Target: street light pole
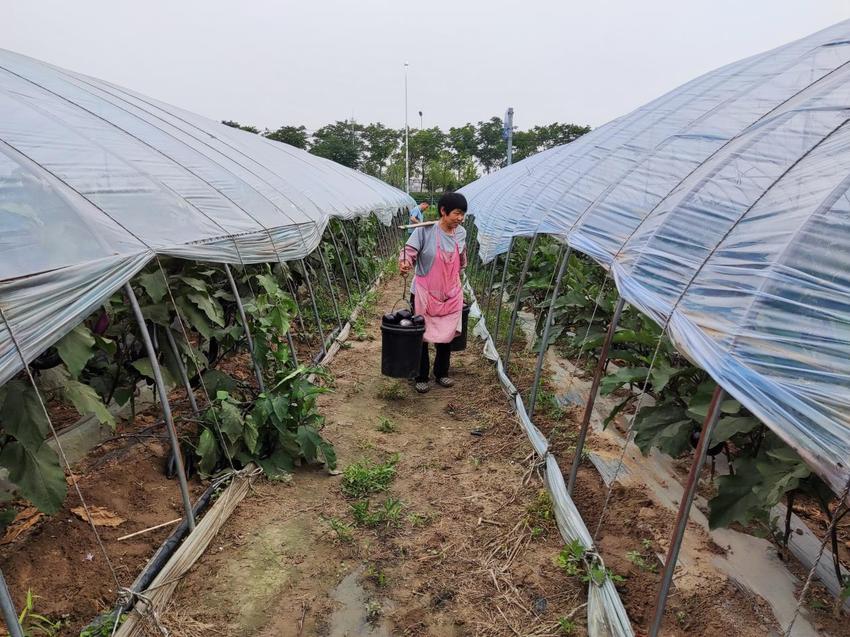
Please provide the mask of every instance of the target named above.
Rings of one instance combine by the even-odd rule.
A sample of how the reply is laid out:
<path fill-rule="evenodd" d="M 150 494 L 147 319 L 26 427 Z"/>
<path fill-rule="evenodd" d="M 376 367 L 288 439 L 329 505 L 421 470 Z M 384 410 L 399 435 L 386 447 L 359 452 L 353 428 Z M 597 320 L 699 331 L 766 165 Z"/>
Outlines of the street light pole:
<path fill-rule="evenodd" d="M 512 161 L 512 150 L 513 141 L 512 143 L 513 129 L 513 119 L 514 109 L 510 106 L 507 111 L 507 115 L 505 124 L 507 137 L 507 165 L 511 165 Z"/>
<path fill-rule="evenodd" d="M 423 113 L 420 109 L 418 112 L 420 119 L 420 130 L 422 130 L 424 129 L 423 120 Z"/>
<path fill-rule="evenodd" d="M 405 97 L 404 101 L 405 121 L 405 192 L 410 193 L 409 168 L 409 137 L 408 114 L 408 68 L 409 64 L 405 61 L 404 66 L 404 77 Z"/>

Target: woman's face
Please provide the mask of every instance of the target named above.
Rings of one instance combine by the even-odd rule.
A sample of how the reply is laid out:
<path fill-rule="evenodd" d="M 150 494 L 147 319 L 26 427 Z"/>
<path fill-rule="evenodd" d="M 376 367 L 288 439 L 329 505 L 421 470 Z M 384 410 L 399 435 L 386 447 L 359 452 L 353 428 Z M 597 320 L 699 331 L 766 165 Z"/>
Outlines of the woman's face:
<path fill-rule="evenodd" d="M 450 212 L 444 215 L 445 219 L 445 223 L 449 229 L 453 229 L 463 223 L 465 213 L 459 209 L 455 209 Z"/>

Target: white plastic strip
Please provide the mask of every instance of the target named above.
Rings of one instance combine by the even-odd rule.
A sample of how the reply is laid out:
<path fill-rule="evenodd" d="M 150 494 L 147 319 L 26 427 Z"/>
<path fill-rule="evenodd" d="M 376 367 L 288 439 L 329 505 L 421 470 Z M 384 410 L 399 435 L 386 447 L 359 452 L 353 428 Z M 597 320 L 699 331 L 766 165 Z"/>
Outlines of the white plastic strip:
<path fill-rule="evenodd" d="M 561 470 L 556 459 L 549 451 L 549 442 L 529 418 L 521 396 L 506 374 L 477 302 L 473 300 L 469 316 L 479 319 L 472 333 L 484 341 L 484 356 L 496 363 L 497 373 L 504 390 L 511 396 L 521 425 L 525 431 L 536 453 L 545 460 L 545 482 L 550 495 L 559 532 L 566 543 L 578 541 L 591 554 L 596 553 L 591 535 L 574 503 L 568 494 Z M 591 581 L 588 585 L 587 625 L 589 637 L 634 637 L 628 615 L 612 582 L 606 577 L 601 586 Z M 474 299 L 474 293 L 467 281 L 464 286 L 470 297 Z"/>

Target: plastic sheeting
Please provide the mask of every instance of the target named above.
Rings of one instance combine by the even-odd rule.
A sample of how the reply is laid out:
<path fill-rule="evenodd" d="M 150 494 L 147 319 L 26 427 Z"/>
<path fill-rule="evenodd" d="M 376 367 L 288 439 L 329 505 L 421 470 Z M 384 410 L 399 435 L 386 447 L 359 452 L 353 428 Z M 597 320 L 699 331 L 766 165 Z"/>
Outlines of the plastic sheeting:
<path fill-rule="evenodd" d="M 67 332 L 157 254 L 232 264 L 270 262 L 304 257 L 317 247 L 329 217 L 350 218 L 374 213 L 386 224 L 398 210 L 415 204 L 409 196 L 379 180 L 295 148 L 235 129 L 111 84 L 0 49 L 0 303 L 29 361 Z M 5 326 L 0 326 L 0 385 L 21 368 Z"/>
<path fill-rule="evenodd" d="M 536 453 L 545 463 L 545 482 L 551 498 L 556 523 L 563 540 L 568 543 L 577 541 L 588 550 L 591 555 L 595 555 L 596 551 L 593 540 L 577 508 L 568 494 L 561 470 L 555 457 L 550 453 L 548 440 L 529 418 L 521 396 L 506 374 L 500 357 L 486 325 L 477 301 L 473 301 L 470 311 L 470 317 L 478 320 L 472 332 L 484 342 L 484 355 L 496 364 L 497 374 L 503 388 L 516 408 L 517 417 Z M 606 577 L 601 586 L 591 580 L 588 584 L 587 626 L 590 637 L 634 637 L 628 616 L 617 591 L 610 579 Z M 467 281 L 464 286 L 469 296 L 474 299 L 476 295 Z"/>
<path fill-rule="evenodd" d="M 850 140 L 850 20 L 803 39 L 710 72 L 564 146 L 544 152 L 485 177 L 464 188 L 479 231 L 482 256 L 486 261 L 507 250 L 512 236 L 529 236 L 537 232 L 555 234 L 611 270 L 622 296 L 667 329 L 677 346 L 797 451 L 840 494 L 850 478 Z"/>

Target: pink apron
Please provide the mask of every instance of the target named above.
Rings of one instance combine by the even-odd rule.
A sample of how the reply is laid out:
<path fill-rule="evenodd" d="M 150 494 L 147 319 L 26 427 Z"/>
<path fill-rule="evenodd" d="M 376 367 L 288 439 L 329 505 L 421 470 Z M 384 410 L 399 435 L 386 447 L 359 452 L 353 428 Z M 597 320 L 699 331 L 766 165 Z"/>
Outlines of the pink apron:
<path fill-rule="evenodd" d="M 463 296 L 460 280 L 460 254 L 456 244 L 452 252 L 442 251 L 437 228 L 433 232 L 436 244 L 436 256 L 432 266 L 426 276 L 415 276 L 415 312 L 425 318 L 425 332 L 422 340 L 432 343 L 450 343 L 458 333 L 457 328 L 459 324 L 463 307 Z"/>

